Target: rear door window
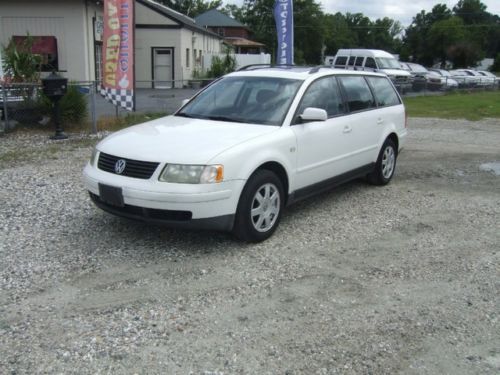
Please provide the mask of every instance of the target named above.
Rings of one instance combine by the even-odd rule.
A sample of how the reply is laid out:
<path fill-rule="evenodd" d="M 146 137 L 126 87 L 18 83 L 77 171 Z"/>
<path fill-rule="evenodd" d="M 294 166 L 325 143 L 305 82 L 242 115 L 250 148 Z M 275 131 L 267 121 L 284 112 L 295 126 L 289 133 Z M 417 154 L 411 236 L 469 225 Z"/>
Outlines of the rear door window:
<path fill-rule="evenodd" d="M 351 56 L 349 57 L 348 66 L 354 66 L 356 57 L 355 56 Z"/>
<path fill-rule="evenodd" d="M 355 61 L 355 66 L 358 67 L 362 67 L 363 65 L 363 63 L 364 57 L 362 57 L 358 56 Z"/>
<path fill-rule="evenodd" d="M 349 111 L 354 112 L 365 110 L 376 107 L 375 101 L 369 86 L 367 82 L 363 76 L 338 76 L 341 83 L 345 93 L 347 99 Z"/>
<path fill-rule="evenodd" d="M 367 77 L 368 82 L 369 82 L 373 89 L 377 103 L 378 107 L 398 105 L 401 104 L 400 100 L 388 78 L 382 77 Z"/>

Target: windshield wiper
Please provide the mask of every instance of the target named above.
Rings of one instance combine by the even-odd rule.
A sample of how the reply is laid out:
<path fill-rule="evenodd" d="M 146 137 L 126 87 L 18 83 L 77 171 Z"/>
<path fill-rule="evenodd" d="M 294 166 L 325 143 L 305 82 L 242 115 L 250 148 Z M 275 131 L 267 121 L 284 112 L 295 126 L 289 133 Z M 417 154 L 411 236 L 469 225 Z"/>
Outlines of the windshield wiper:
<path fill-rule="evenodd" d="M 206 119 L 218 121 L 236 122 L 243 123 L 241 122 L 245 122 L 241 120 L 225 116 L 208 116 L 204 118 Z"/>
<path fill-rule="evenodd" d="M 186 113 L 177 113 L 176 116 L 190 118 L 198 118 L 194 116 Z"/>

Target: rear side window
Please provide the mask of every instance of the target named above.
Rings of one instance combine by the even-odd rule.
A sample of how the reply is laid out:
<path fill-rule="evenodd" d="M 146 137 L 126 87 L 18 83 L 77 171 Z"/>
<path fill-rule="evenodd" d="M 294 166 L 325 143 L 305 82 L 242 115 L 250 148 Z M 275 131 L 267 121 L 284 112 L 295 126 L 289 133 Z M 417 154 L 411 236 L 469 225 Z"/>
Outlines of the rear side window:
<path fill-rule="evenodd" d="M 371 85 L 373 89 L 378 106 L 390 106 L 397 105 L 401 104 L 399 98 L 390 82 L 388 78 L 382 77 L 367 77 L 367 79 Z"/>
<path fill-rule="evenodd" d="M 348 105 L 350 112 L 354 112 L 369 109 L 375 107 L 375 101 L 371 92 L 370 88 L 367 83 L 363 76 L 340 76 L 339 79 L 344 89 L 347 99 Z"/>
<path fill-rule="evenodd" d="M 355 61 L 355 66 L 359 67 L 363 66 L 363 63 L 364 57 L 360 57 L 358 56 Z"/>
<path fill-rule="evenodd" d="M 344 67 L 346 65 L 347 61 L 347 56 L 338 56 L 335 61 L 335 66 L 342 67 Z"/>
<path fill-rule="evenodd" d="M 367 57 L 365 62 L 365 66 L 366 68 L 370 68 L 377 69 L 377 66 L 374 59 L 370 57 Z"/>

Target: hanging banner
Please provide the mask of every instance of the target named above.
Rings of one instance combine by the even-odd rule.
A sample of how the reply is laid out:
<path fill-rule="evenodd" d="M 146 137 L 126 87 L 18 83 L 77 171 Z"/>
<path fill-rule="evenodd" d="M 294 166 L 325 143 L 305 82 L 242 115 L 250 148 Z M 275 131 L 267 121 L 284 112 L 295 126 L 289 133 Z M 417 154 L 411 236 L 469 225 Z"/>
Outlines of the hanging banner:
<path fill-rule="evenodd" d="M 103 52 L 103 80 L 101 90 L 101 94 L 115 105 L 119 106 L 131 111 L 135 110 L 134 43 L 134 0 L 104 0 L 104 13 Z"/>
<path fill-rule="evenodd" d="M 278 42 L 276 64 L 281 65 L 286 64 L 293 65 L 293 54 L 294 50 L 293 43 L 294 38 L 293 37 L 293 0 L 276 0 L 274 6 L 274 17 L 276 25 Z"/>

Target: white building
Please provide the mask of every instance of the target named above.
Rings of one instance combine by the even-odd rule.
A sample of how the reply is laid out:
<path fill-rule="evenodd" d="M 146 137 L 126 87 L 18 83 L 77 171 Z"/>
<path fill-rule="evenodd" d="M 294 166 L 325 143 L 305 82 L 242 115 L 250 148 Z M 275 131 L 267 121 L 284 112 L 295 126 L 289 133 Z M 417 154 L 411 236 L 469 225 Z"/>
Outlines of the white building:
<path fill-rule="evenodd" d="M 0 0 L 0 44 L 6 46 L 14 36 L 22 40 L 28 33 L 35 38 L 34 52 L 42 54 L 45 62 L 44 70 L 48 71 L 53 70 L 66 71 L 65 76 L 71 80 L 80 81 L 100 80 L 102 76 L 102 42 L 103 20 L 103 0 Z M 137 87 L 181 87 L 184 80 L 190 79 L 195 68 L 200 69 L 203 55 L 207 53 L 217 53 L 221 51 L 222 38 L 198 25 L 190 18 L 172 10 L 151 0 L 135 0 L 136 20 L 135 67 Z"/>

